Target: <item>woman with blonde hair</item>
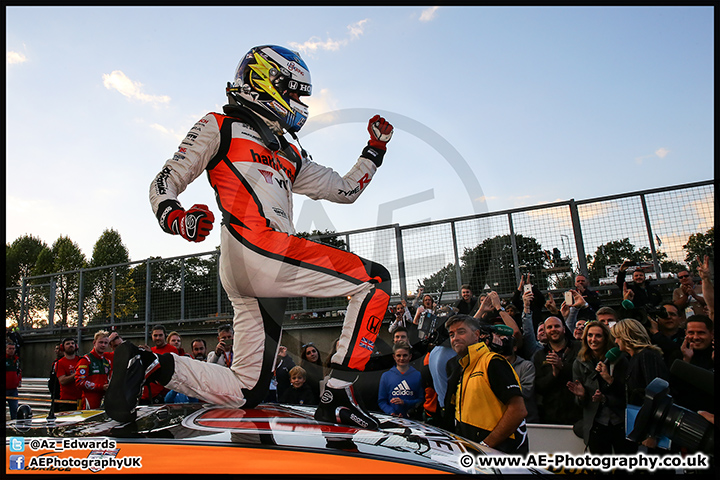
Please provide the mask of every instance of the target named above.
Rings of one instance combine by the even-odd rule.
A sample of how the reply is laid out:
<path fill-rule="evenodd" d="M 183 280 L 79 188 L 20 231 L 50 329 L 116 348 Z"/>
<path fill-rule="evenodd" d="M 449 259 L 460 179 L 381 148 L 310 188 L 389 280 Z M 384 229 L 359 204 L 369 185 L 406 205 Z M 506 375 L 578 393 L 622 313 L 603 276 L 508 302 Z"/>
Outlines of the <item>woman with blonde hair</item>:
<path fill-rule="evenodd" d="M 581 339 L 582 345 L 573 364 L 573 381 L 567 383 L 567 387 L 575 396 L 575 400 L 583 409 L 583 439 L 589 451 L 594 454 L 629 454 L 637 452 L 637 445 L 625 439 L 624 418 L 626 405 L 625 392 L 625 378 L 629 362 L 627 356 L 621 353 L 616 357 L 611 356 L 605 363 L 606 355 L 615 346 L 609 326 L 597 321 L 589 321 L 584 327 Z"/>
<path fill-rule="evenodd" d="M 663 358 L 662 350 L 657 346 L 651 343 L 648 332 L 641 323 L 633 319 L 623 319 L 615 324 L 611 330 L 619 349 L 631 355 L 625 380 L 626 386 L 626 397 L 628 405 L 642 406 L 644 402 L 645 390 L 648 384 L 658 377 L 669 382 L 670 378 L 669 370 Z M 641 443 L 647 447 L 649 452 L 655 451 L 657 443 L 655 439 L 649 438 Z"/>

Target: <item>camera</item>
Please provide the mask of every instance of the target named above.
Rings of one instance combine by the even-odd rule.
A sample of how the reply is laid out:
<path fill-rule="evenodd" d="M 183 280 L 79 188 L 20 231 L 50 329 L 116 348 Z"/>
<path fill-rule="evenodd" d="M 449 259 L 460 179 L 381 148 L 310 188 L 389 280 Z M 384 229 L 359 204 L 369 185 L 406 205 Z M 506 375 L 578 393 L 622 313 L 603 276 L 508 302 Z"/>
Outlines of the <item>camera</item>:
<path fill-rule="evenodd" d="M 649 436 L 658 437 L 668 437 L 675 445 L 685 448 L 691 453 L 700 451 L 710 456 L 714 455 L 714 426 L 700 415 L 685 408 L 674 404 L 672 398 L 669 394 L 669 383 L 661 378 L 656 378 L 646 387 L 644 403 L 637 415 L 633 430 L 627 436 L 628 440 L 635 442 L 641 442 Z"/>

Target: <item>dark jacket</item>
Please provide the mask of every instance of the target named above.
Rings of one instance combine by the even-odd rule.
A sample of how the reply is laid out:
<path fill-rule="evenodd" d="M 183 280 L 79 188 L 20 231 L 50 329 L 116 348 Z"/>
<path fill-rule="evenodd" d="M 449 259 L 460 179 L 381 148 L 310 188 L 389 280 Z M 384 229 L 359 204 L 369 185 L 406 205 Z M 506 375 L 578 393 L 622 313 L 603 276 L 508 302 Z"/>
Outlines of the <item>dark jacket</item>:
<path fill-rule="evenodd" d="M 536 371 L 535 385 L 541 423 L 572 425 L 582 418 L 582 411 L 580 407 L 575 401 L 575 395 L 568 390 L 567 383 L 572 380 L 572 371 L 574 362 L 580 347 L 580 343 L 566 336 L 567 344 L 561 355 L 563 362 L 563 367 L 557 377 L 553 375 L 551 365 L 545 362 L 547 356 L 551 349 L 549 344 L 534 354 L 533 361 Z"/>
<path fill-rule="evenodd" d="M 650 284 L 648 280 L 646 280 L 643 287 L 633 282 L 628 282 L 628 288 L 633 291 L 634 295 L 632 301 L 635 307 L 656 306 L 662 301 L 662 297 L 656 286 Z M 616 278 L 616 285 L 622 294 L 624 284 L 626 280 L 626 271 L 619 271 Z"/>
<path fill-rule="evenodd" d="M 598 362 L 592 361 L 585 361 L 576 357 L 573 366 L 573 381 L 579 380 L 585 388 L 585 396 L 581 399 L 575 396 L 575 401 L 583 408 L 583 430 L 584 441 L 587 446 L 593 425 L 601 408 L 609 408 L 613 419 L 622 423 L 625 413 L 625 379 L 629 362 L 627 356 L 623 354 L 615 363 L 610 365 L 610 373 L 613 377 L 613 383 L 609 384 L 603 380 L 599 373 L 595 369 Z M 605 396 L 605 403 L 593 402 L 592 397 L 598 388 Z"/>

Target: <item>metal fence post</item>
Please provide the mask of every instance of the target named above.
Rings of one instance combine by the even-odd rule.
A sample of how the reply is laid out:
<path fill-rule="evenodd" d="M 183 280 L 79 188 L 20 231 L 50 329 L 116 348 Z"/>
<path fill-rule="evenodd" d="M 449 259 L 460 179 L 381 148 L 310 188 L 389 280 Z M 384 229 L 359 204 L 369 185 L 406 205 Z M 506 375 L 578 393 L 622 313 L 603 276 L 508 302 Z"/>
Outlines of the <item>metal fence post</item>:
<path fill-rule="evenodd" d="M 459 254 L 457 246 L 457 238 L 455 222 L 450 222 L 452 239 L 452 245 L 454 257 L 457 288 L 459 292 L 462 284 L 462 275 Z"/>
<path fill-rule="evenodd" d="M 512 250 L 515 278 L 515 284 L 519 283 L 521 273 L 520 272 L 519 259 L 517 249 L 517 241 L 515 235 L 512 217 L 512 213 L 508 213 L 508 222 L 510 234 Z"/>
<path fill-rule="evenodd" d="M 395 224 L 394 227 L 397 254 L 398 264 L 398 268 L 400 295 L 400 299 L 406 299 L 407 293 L 407 288 L 405 270 L 405 265 L 403 249 L 402 234 L 399 224 Z"/>
<path fill-rule="evenodd" d="M 150 305 L 151 305 L 151 262 L 149 257 L 146 262 L 146 301 L 145 308 L 144 331 L 144 343 L 148 345 L 148 337 L 149 333 L 148 328 L 151 311 Z"/>
<path fill-rule="evenodd" d="M 655 247 L 655 243 L 645 197 L 645 195 L 641 193 L 640 198 L 647 232 L 652 256 L 654 270 L 656 275 L 656 279 L 660 281 L 661 277 L 660 268 Z"/>
<path fill-rule="evenodd" d="M 570 199 L 569 203 L 571 219 L 578 260 L 578 267 L 579 273 L 588 278 L 587 260 L 585 251 L 577 205 L 574 199 Z"/>

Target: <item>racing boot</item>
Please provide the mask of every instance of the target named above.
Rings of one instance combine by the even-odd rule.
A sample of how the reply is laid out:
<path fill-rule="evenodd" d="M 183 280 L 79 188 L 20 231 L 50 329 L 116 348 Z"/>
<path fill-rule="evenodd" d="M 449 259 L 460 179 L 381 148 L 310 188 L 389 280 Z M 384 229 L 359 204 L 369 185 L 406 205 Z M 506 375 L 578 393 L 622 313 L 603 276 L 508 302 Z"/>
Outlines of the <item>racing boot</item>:
<path fill-rule="evenodd" d="M 136 409 L 142 390 L 143 385 L 147 382 L 154 381 L 164 384 L 169 382 L 174 372 L 174 360 L 171 354 L 164 354 L 159 356 L 150 351 L 143 350 L 126 340 L 115 349 L 112 375 L 104 402 L 106 414 L 111 418 L 119 422 L 130 422 L 136 420 Z"/>
<path fill-rule="evenodd" d="M 332 388 L 326 387 L 320 399 L 320 403 L 317 408 L 314 417 L 317 421 L 329 423 L 334 423 L 372 430 L 379 430 L 379 425 L 378 421 L 360 407 L 355 399 L 352 384 L 340 388 Z"/>

